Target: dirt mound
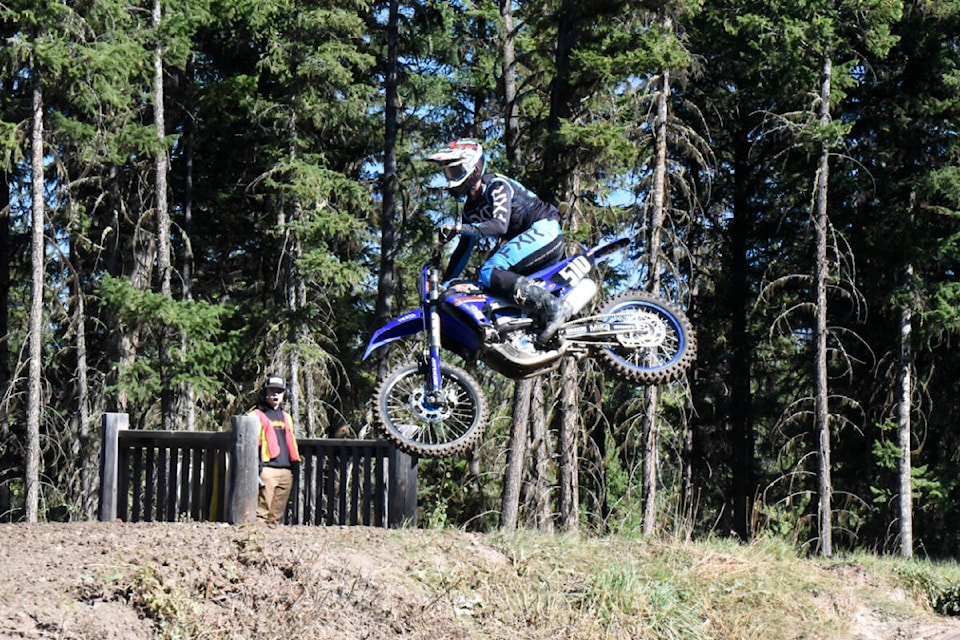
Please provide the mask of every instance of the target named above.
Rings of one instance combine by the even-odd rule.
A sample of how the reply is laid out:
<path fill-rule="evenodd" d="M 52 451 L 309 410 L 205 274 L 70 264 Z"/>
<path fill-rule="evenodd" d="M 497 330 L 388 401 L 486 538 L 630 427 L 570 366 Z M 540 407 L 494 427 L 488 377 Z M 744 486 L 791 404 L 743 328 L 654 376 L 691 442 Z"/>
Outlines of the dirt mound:
<path fill-rule="evenodd" d="M 0 638 L 124 638 L 180 637 L 248 639 L 293 638 L 327 639 L 400 637 L 437 639 L 458 637 L 455 611 L 443 610 L 418 585 L 407 557 L 419 563 L 422 552 L 443 556 L 443 546 L 456 546 L 468 554 L 476 542 L 470 535 L 458 535 L 456 542 L 440 543 L 442 535 L 434 534 L 428 549 L 421 549 L 410 533 L 358 527 L 233 526 L 208 523 L 152 524 L 78 523 L 70 524 L 0 525 L 6 548 L 0 559 Z M 495 564 L 506 562 L 493 551 L 477 549 Z"/>
<path fill-rule="evenodd" d="M 453 531 L 390 530 L 355 527 L 232 526 L 212 523 L 132 524 L 74 523 L 70 524 L 0 525 L 5 542 L 0 561 L 0 638 L 124 639 L 157 638 L 229 638 L 234 640 L 378 638 L 445 639 L 595 638 L 619 636 L 615 629 L 594 635 L 569 611 L 585 602 L 582 572 L 573 566 L 565 571 L 562 553 L 556 552 L 549 569 L 531 566 L 490 537 Z M 960 629 L 944 618 L 884 620 L 860 605 L 842 637 L 859 640 L 944 639 Z M 703 637 L 719 637 L 708 631 Z"/>

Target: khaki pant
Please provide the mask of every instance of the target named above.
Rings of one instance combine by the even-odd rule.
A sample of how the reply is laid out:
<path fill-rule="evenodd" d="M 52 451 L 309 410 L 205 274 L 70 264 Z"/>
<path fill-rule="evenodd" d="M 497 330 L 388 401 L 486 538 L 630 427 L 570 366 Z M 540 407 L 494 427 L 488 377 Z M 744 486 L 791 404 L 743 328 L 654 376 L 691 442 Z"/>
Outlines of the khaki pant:
<path fill-rule="evenodd" d="M 261 483 L 258 494 L 257 520 L 271 524 L 281 522 L 283 517 L 292 487 L 292 471 L 287 469 L 264 467 L 260 475 Z"/>

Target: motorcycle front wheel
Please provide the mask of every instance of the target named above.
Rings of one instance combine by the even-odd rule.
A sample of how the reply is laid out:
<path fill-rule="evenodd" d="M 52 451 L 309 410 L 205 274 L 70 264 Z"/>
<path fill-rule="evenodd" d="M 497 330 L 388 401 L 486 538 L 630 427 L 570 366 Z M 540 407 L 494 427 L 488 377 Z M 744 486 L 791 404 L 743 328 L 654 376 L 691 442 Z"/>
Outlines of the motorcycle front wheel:
<path fill-rule="evenodd" d="M 441 384 L 440 392 L 430 393 L 428 386 L 429 378 L 423 364 L 410 360 L 391 370 L 379 385 L 376 392 L 376 413 L 377 425 L 384 437 L 401 450 L 418 457 L 437 458 L 454 456 L 466 452 L 482 437 L 487 421 L 487 404 L 479 385 L 469 373 L 457 366 L 445 363 L 440 364 Z"/>
<path fill-rule="evenodd" d="M 696 358 L 696 342 L 691 323 L 681 309 L 673 303 L 654 294 L 633 290 L 621 294 L 606 303 L 599 314 L 605 324 L 612 327 L 630 327 L 630 330 L 618 330 L 612 340 L 598 349 L 600 361 L 617 376 L 629 382 L 645 385 L 658 385 L 681 378 Z"/>

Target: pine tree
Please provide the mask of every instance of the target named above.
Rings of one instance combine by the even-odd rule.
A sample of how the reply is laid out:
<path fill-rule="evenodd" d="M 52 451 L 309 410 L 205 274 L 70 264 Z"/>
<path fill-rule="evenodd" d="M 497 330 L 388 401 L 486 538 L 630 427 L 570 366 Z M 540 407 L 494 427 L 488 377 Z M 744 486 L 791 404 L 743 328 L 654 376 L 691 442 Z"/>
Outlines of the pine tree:
<path fill-rule="evenodd" d="M 942 375 L 944 383 L 953 377 L 949 369 L 954 349 L 942 338 L 957 330 L 953 278 L 943 278 L 954 266 L 958 203 L 956 174 L 958 151 L 951 138 L 939 135 L 940 123 L 956 119 L 957 51 L 941 35 L 955 30 L 960 13 L 955 3 L 943 3 L 932 11 L 913 3 L 906 3 L 903 18 L 893 29 L 899 40 L 887 54 L 870 59 L 875 73 L 867 77 L 852 101 L 853 133 L 859 141 L 856 159 L 869 169 L 870 181 L 856 220 L 863 231 L 859 236 L 864 288 L 877 309 L 867 330 L 881 357 L 872 386 L 871 419 L 874 461 L 883 471 L 864 491 L 871 490 L 876 510 L 864 530 L 884 545 L 887 531 L 897 522 L 899 554 L 909 557 L 920 538 L 926 546 L 941 537 L 938 533 L 950 507 L 942 503 L 943 489 L 955 473 L 949 460 L 931 465 L 941 447 L 949 447 L 953 404 L 945 387 L 936 381 Z M 888 438 L 887 425 L 896 424 L 896 438 Z M 923 440 L 940 443 L 939 447 L 921 447 Z M 893 477 L 887 477 L 886 469 L 897 470 Z"/>

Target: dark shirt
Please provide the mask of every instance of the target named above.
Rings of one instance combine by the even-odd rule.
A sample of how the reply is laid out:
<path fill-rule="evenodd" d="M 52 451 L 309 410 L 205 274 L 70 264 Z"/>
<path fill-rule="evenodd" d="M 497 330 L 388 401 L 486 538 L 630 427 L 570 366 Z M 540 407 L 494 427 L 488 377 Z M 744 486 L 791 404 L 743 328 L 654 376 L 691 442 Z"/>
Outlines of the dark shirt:
<path fill-rule="evenodd" d="M 267 462 L 263 463 L 264 466 L 280 468 L 291 468 L 291 463 L 290 454 L 285 433 L 285 422 L 281 408 L 273 409 L 269 404 L 261 403 L 258 408 L 264 413 L 274 427 L 279 445 L 280 450 L 278 455 Z"/>
<path fill-rule="evenodd" d="M 562 220 L 556 207 L 542 200 L 516 180 L 497 174 L 484 174 L 481 179 L 482 189 L 474 196 L 469 196 L 464 206 L 460 237 L 443 276 L 444 281 L 458 277 L 462 272 L 480 237 L 496 237 L 502 243 L 506 242 L 530 228 L 537 221 L 547 219 Z"/>
<path fill-rule="evenodd" d="M 556 207 L 542 200 L 516 180 L 497 174 L 486 174 L 481 177 L 482 187 L 476 196 L 468 198 L 464 207 L 461 234 L 468 236 L 495 236 L 507 241 L 528 229 L 536 222 L 543 219 L 554 219 L 560 222 L 560 216 Z"/>

